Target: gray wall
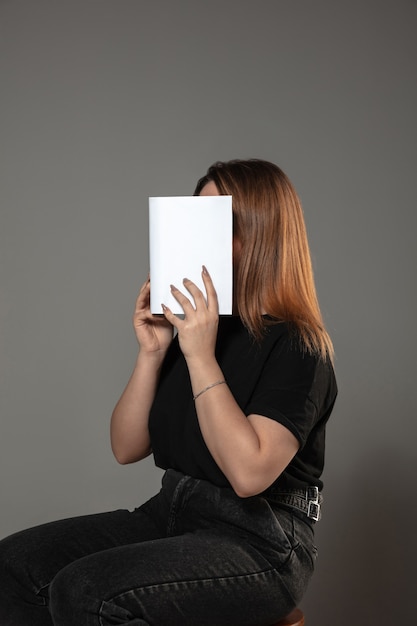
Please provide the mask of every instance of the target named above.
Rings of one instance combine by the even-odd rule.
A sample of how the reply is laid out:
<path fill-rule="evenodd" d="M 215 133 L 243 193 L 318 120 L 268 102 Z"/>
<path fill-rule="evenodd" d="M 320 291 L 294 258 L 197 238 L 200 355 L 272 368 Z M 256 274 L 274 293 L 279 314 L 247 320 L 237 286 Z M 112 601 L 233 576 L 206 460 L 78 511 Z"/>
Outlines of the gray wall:
<path fill-rule="evenodd" d="M 136 505 L 156 490 L 161 475 L 150 462 L 122 468 L 113 460 L 108 443 L 109 415 L 131 371 L 137 350 L 130 319 L 138 287 L 147 275 L 147 198 L 151 195 L 191 194 L 196 179 L 217 159 L 260 157 L 278 162 L 296 185 L 304 204 L 323 314 L 335 341 L 340 397 L 328 433 L 324 520 L 318 525 L 319 561 L 316 575 L 304 602 L 309 626 L 350 626 L 355 612 L 355 623 L 388 626 L 410 617 L 415 581 L 411 552 L 416 548 L 414 521 L 416 485 L 416 245 L 416 80 L 416 0 L 274 0 L 65 0 L 0 0 L 1 127 L 0 400 L 0 536 L 54 518 Z"/>

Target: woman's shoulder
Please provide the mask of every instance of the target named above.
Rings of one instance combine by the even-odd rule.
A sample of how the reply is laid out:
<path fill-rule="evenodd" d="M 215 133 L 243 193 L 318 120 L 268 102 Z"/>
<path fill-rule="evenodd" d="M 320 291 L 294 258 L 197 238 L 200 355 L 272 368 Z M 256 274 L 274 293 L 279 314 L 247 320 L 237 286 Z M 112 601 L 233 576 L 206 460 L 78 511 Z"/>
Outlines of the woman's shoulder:
<path fill-rule="evenodd" d="M 289 322 L 277 320 L 268 315 L 264 315 L 264 331 L 260 338 L 253 337 L 238 316 L 221 316 L 219 323 L 219 339 L 221 345 L 227 345 L 228 349 L 237 346 L 249 352 L 251 356 L 264 362 L 274 362 L 291 370 L 310 372 L 318 370 L 334 376 L 333 366 L 330 358 L 324 358 L 316 352 L 309 350 L 305 345 L 296 327 Z"/>
<path fill-rule="evenodd" d="M 312 380 L 322 379 L 336 388 L 336 379 L 332 359 L 329 357 L 323 358 L 323 356 L 317 352 L 308 349 L 305 345 L 302 338 L 295 328 L 290 323 L 282 322 L 268 324 L 267 329 L 267 336 L 269 341 L 272 345 L 269 354 L 269 361 L 281 370 L 285 369 L 289 376 L 304 376 Z"/>

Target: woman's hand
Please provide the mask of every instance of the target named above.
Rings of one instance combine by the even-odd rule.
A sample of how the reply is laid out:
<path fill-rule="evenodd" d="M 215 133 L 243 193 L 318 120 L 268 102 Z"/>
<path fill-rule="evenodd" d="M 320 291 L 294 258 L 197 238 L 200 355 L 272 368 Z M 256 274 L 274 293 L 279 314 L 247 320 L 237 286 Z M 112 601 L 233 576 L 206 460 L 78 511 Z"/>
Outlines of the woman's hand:
<path fill-rule="evenodd" d="M 152 315 L 150 311 L 150 277 L 142 286 L 137 299 L 133 319 L 133 323 L 136 336 L 142 352 L 151 353 L 157 353 L 155 352 L 165 353 L 171 343 L 173 334 L 173 327 L 166 317 Z"/>
<path fill-rule="evenodd" d="M 205 359 L 214 357 L 219 317 L 217 295 L 212 280 L 206 268 L 203 265 L 202 277 L 207 295 L 207 300 L 199 288 L 190 279 L 184 279 L 183 284 L 191 295 L 194 301 L 194 306 L 189 299 L 175 286 L 171 286 L 172 294 L 184 310 L 185 316 L 183 320 L 174 315 L 170 309 L 164 305 L 162 306 L 166 320 L 177 329 L 180 347 L 187 361 L 198 359 Z"/>

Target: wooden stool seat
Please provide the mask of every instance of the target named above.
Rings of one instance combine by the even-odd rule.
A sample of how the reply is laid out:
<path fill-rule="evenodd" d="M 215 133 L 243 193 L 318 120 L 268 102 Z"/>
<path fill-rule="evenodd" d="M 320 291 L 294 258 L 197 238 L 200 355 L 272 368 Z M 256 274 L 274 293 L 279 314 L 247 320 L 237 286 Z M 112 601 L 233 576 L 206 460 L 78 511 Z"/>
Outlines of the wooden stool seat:
<path fill-rule="evenodd" d="M 272 626 L 304 626 L 305 622 L 304 615 L 300 609 L 296 608 L 288 615 Z"/>

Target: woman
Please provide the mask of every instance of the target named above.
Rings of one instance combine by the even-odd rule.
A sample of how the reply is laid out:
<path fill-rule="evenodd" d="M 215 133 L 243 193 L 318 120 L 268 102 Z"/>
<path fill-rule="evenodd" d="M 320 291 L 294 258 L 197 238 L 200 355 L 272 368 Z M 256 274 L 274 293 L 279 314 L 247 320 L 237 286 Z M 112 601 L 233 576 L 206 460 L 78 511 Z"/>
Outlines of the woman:
<path fill-rule="evenodd" d="M 338 393 L 332 366 L 332 343 L 324 328 L 315 293 L 310 257 L 301 206 L 291 182 L 277 166 L 261 160 L 217 162 L 197 184 L 195 195 L 233 195 L 234 229 L 235 316 L 219 318 L 216 291 L 206 267 L 201 271 L 206 294 L 188 279 L 171 289 L 186 314 L 180 320 L 163 304 L 161 316 L 152 316 L 149 309 L 150 279 L 144 283 L 137 300 L 133 323 L 140 348 L 134 372 L 114 410 L 111 423 L 112 450 L 120 463 L 134 463 L 153 453 L 157 465 L 166 470 L 160 493 L 133 512 L 119 511 L 56 522 L 16 534 L 1 543 L 0 623 L 4 626 L 52 624 L 63 626 L 116 625 L 267 626 L 286 614 L 300 601 L 312 573 L 315 559 L 314 525 L 320 516 L 325 427 Z"/>

